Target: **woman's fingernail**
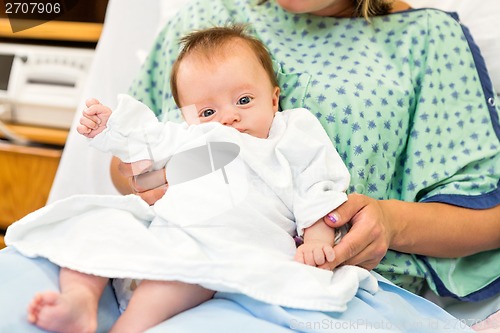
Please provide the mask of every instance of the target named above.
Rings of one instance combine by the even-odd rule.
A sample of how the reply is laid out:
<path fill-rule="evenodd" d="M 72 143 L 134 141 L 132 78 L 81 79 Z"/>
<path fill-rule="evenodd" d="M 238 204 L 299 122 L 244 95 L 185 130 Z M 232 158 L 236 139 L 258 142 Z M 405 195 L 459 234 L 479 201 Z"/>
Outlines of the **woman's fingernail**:
<path fill-rule="evenodd" d="M 327 215 L 328 219 L 333 223 L 336 223 L 338 220 L 339 219 L 337 214 L 335 213 L 331 213 Z"/>

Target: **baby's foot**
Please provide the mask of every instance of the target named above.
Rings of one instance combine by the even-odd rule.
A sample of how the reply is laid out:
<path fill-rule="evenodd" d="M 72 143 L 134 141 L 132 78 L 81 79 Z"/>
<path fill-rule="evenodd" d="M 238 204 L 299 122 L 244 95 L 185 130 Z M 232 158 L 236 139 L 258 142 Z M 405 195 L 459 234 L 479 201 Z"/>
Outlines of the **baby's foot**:
<path fill-rule="evenodd" d="M 58 292 L 49 291 L 47 292 L 36 294 L 28 308 L 28 321 L 41 328 L 50 331 L 61 333 L 88 333 L 95 332 L 97 327 L 97 309 L 88 300 L 87 293 L 80 291 L 75 291 L 62 294 Z"/>

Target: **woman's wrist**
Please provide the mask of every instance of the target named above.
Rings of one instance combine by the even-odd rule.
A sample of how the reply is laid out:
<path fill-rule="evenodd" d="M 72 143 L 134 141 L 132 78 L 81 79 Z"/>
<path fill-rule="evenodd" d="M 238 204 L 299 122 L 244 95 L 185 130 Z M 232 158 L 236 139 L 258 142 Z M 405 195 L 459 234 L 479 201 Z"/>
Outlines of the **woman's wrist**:
<path fill-rule="evenodd" d="M 405 252 L 405 249 L 410 249 L 414 243 L 409 232 L 407 232 L 407 225 L 408 221 L 403 217 L 404 207 L 405 202 L 394 199 L 388 199 L 386 200 L 378 200 L 378 204 L 380 208 L 382 217 L 386 231 L 386 236 L 389 242 L 389 249 Z"/>

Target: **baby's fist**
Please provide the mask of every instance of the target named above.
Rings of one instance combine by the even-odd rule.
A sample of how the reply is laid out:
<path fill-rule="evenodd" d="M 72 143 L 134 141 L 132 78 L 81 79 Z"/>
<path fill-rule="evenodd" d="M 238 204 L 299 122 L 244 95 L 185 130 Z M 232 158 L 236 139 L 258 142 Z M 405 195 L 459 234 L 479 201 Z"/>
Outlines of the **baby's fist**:
<path fill-rule="evenodd" d="M 80 124 L 77 128 L 77 131 L 81 134 L 89 138 L 93 138 L 104 130 L 106 127 L 107 122 L 112 112 L 111 109 L 99 103 L 99 101 L 95 99 L 90 99 L 86 101 L 87 108 L 83 110 L 82 115 L 80 119 Z"/>

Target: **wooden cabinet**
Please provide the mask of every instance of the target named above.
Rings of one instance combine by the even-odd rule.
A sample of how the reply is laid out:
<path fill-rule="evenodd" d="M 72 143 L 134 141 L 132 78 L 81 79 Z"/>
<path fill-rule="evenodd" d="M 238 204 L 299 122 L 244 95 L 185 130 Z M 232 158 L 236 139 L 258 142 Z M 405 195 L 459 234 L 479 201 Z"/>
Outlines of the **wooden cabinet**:
<path fill-rule="evenodd" d="M 33 211 L 44 206 L 47 200 L 56 172 L 67 136 L 67 130 L 53 129 L 19 125 L 7 124 L 8 128 L 18 134 L 31 140 L 38 144 L 29 146 L 18 145 L 5 141 L 0 131 L 0 248 L 4 247 L 3 235 L 7 227 L 13 222 Z M 44 21 L 32 28 L 13 33 L 11 27 L 10 22 L 5 15 L 0 15 L 0 41 L 11 43 L 37 43 L 64 46 L 77 46 L 93 48 L 98 41 L 102 30 L 105 13 L 108 1 L 104 0 L 80 1 L 69 16 L 65 15 L 66 21 L 57 20 L 49 21 Z"/>
<path fill-rule="evenodd" d="M 36 128 L 27 126 L 12 125 L 8 127 L 17 133 L 43 144 L 51 144 L 47 145 L 28 146 L 18 145 L 2 140 L 0 144 L 0 231 L 0 248 L 3 247 L 3 233 L 10 224 L 29 213 L 45 205 L 62 153 L 67 134 L 66 130 Z"/>

